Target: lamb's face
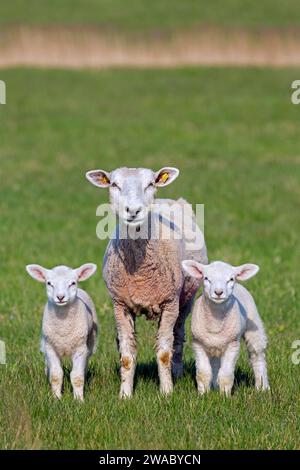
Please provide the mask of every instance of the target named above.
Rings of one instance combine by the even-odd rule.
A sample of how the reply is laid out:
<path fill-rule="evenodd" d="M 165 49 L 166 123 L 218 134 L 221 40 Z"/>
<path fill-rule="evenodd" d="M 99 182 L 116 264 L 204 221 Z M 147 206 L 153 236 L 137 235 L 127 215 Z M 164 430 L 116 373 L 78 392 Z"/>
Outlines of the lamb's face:
<path fill-rule="evenodd" d="M 259 269 L 258 265 L 250 264 L 246 264 L 236 267 L 230 265 L 230 264 L 219 261 L 216 261 L 208 265 L 204 265 L 193 260 L 186 260 L 182 262 L 183 269 L 190 275 L 197 278 L 201 278 L 203 280 L 204 290 L 204 295 L 217 305 L 227 301 L 233 293 L 234 286 L 236 281 L 241 281 L 249 279 L 257 273 Z"/>
<path fill-rule="evenodd" d="M 217 261 L 217 262 L 212 263 L 205 268 L 203 272 L 203 277 L 204 293 L 209 299 L 215 303 L 222 303 L 228 300 L 232 293 L 236 279 L 236 275 L 233 267 L 229 264 Z"/>
<path fill-rule="evenodd" d="M 76 271 L 64 266 L 59 266 L 48 271 L 46 278 L 46 288 L 48 299 L 51 302 L 59 306 L 64 306 L 74 301 L 77 295 L 77 278 Z"/>
<path fill-rule="evenodd" d="M 25 266 L 27 271 L 35 280 L 45 283 L 47 295 L 49 302 L 61 307 L 71 303 L 74 301 L 77 295 L 77 282 L 88 279 L 96 271 L 97 267 L 95 264 L 87 263 L 76 269 L 73 269 L 66 266 L 58 266 L 51 269 L 47 269 L 39 265 L 34 264 Z"/>
<path fill-rule="evenodd" d="M 109 188 L 110 202 L 113 210 L 117 215 L 121 221 L 130 226 L 140 226 L 145 222 L 149 211 L 153 202 L 157 187 L 166 186 L 177 178 L 179 171 L 175 168 L 166 167 L 156 172 L 149 169 L 139 168 L 120 168 L 109 173 L 102 170 L 94 170 L 87 172 L 86 176 L 89 181 L 96 186 L 103 188 Z"/>

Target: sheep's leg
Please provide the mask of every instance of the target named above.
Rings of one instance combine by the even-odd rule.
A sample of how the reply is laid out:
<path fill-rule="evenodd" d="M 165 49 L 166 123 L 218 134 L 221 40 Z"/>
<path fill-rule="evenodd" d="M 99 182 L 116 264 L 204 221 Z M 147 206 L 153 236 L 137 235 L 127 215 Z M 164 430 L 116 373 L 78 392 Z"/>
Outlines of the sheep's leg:
<path fill-rule="evenodd" d="M 73 367 L 70 376 L 71 381 L 73 389 L 73 393 L 74 399 L 78 400 L 83 401 L 84 386 L 87 363 L 89 355 L 89 351 L 86 345 L 84 345 L 75 352 L 72 357 Z"/>
<path fill-rule="evenodd" d="M 255 378 L 255 386 L 257 390 L 268 390 L 270 389 L 268 379 L 267 369 L 265 357 L 265 352 L 263 351 L 259 353 L 254 352 L 250 353 L 249 352 L 249 357 L 251 365 L 252 366 Z"/>
<path fill-rule="evenodd" d="M 185 322 L 186 318 L 190 312 L 192 306 L 193 300 L 190 300 L 185 306 L 180 309 L 180 312 L 175 324 L 174 329 L 174 343 L 173 348 L 172 369 L 173 377 L 178 378 L 182 377 L 183 373 L 183 351 L 185 339 Z"/>
<path fill-rule="evenodd" d="M 60 400 L 62 392 L 63 374 L 63 370 L 61 366 L 61 362 L 58 355 L 52 346 L 46 343 L 45 346 L 46 361 L 49 369 L 49 378 L 53 394 Z"/>
<path fill-rule="evenodd" d="M 160 392 L 167 395 L 173 391 L 173 386 L 171 369 L 174 337 L 174 327 L 179 314 L 179 306 L 178 301 L 175 301 L 166 305 L 161 316 L 157 338 L 157 356 L 158 370 L 160 382 Z"/>
<path fill-rule="evenodd" d="M 220 358 L 218 357 L 211 357 L 210 360 L 212 371 L 212 384 L 214 389 L 216 389 L 218 386 L 218 375 L 220 367 Z"/>
<path fill-rule="evenodd" d="M 196 363 L 196 378 L 198 393 L 203 394 L 209 391 L 211 386 L 212 376 L 213 376 L 212 371 L 210 360 L 205 350 L 199 342 L 195 338 L 193 341 L 193 347 L 195 355 Z"/>
<path fill-rule="evenodd" d="M 120 369 L 121 377 L 120 398 L 128 398 L 132 396 L 133 391 L 134 379 L 136 364 L 136 349 L 135 326 L 134 318 L 125 306 L 116 304 L 114 306 L 118 338 L 118 346 L 120 354 Z"/>
<path fill-rule="evenodd" d="M 218 376 L 218 382 L 219 388 L 221 393 L 225 393 L 226 396 L 230 396 L 232 388 L 234 381 L 234 376 L 235 366 L 238 358 L 240 345 L 240 341 L 235 341 L 230 343 L 227 348 L 225 352 L 221 358 L 221 365 Z"/>

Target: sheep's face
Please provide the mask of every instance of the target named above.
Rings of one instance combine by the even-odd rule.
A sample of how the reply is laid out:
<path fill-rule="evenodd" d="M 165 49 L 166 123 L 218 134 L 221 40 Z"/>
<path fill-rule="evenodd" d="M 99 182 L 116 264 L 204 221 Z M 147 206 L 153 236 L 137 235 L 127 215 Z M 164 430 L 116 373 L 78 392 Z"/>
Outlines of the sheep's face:
<path fill-rule="evenodd" d="M 81 266 L 80 268 L 74 269 L 64 266 L 57 266 L 50 270 L 38 265 L 29 265 L 26 267 L 27 271 L 34 279 L 45 283 L 46 287 L 47 296 L 50 303 L 53 303 L 58 306 L 65 306 L 73 302 L 77 295 L 77 282 L 88 279 L 96 270 L 96 265 L 89 263 Z"/>
<path fill-rule="evenodd" d="M 257 265 L 251 264 L 246 264 L 236 267 L 232 266 L 229 264 L 219 261 L 214 262 L 208 265 L 204 265 L 193 260 L 185 260 L 182 264 L 184 270 L 190 275 L 197 278 L 201 278 L 203 280 L 204 290 L 204 295 L 214 303 L 219 304 L 227 301 L 233 293 L 233 289 L 236 281 L 243 281 L 251 278 L 258 272 L 259 268 Z"/>
<path fill-rule="evenodd" d="M 121 221 L 130 226 L 140 226 L 146 221 L 148 213 L 153 202 L 156 190 L 159 187 L 166 186 L 176 179 L 179 173 L 178 169 L 166 167 L 156 172 L 149 169 L 139 168 L 120 168 L 109 173 L 102 170 L 95 170 L 87 172 L 86 177 L 93 184 L 102 188 L 109 188 L 111 207 Z"/>

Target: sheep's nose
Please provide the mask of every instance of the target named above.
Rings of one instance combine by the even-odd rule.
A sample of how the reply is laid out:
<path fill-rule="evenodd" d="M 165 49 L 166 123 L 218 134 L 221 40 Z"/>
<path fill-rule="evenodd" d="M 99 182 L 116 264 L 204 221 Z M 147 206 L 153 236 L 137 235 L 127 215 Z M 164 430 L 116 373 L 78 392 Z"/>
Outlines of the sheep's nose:
<path fill-rule="evenodd" d="M 65 296 L 63 295 L 57 295 L 57 299 L 61 302 L 64 300 Z"/>
<path fill-rule="evenodd" d="M 223 290 L 221 289 L 215 289 L 215 293 L 217 296 L 221 296 L 223 294 Z"/>
<path fill-rule="evenodd" d="M 135 217 L 136 216 L 141 212 L 142 208 L 141 206 L 136 208 L 131 208 L 127 206 L 126 208 L 126 212 L 130 214 L 130 215 Z"/>

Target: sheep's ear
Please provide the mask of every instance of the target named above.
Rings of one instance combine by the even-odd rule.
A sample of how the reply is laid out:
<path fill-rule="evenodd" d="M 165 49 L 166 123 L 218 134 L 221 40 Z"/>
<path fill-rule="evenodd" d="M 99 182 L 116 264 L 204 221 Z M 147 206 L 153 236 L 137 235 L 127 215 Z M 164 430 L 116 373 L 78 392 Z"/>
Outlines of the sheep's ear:
<path fill-rule="evenodd" d="M 105 188 L 109 187 L 111 183 L 110 178 L 110 173 L 104 171 L 99 169 L 100 170 L 92 170 L 87 172 L 86 174 L 86 178 L 94 185 L 98 187 Z"/>
<path fill-rule="evenodd" d="M 239 281 L 245 281 L 256 275 L 259 270 L 259 266 L 254 264 L 250 264 L 248 263 L 242 265 L 235 268 L 235 272 L 236 278 Z"/>
<path fill-rule="evenodd" d="M 155 173 L 155 184 L 157 187 L 161 187 L 166 186 L 173 182 L 178 176 L 179 174 L 179 170 L 175 168 L 170 167 L 166 167 L 161 169 Z"/>
<path fill-rule="evenodd" d="M 35 264 L 31 264 L 26 266 L 26 270 L 31 277 L 36 280 L 43 283 L 46 281 L 47 273 L 47 269 L 46 269 L 39 265 Z"/>
<path fill-rule="evenodd" d="M 185 260 L 182 262 L 182 266 L 186 273 L 193 277 L 201 279 L 204 277 L 203 271 L 204 269 L 204 265 L 193 260 Z"/>
<path fill-rule="evenodd" d="M 95 264 L 91 263 L 87 263 L 74 270 L 76 271 L 77 279 L 78 282 L 87 280 L 90 277 L 94 274 L 97 269 L 97 267 Z"/>

